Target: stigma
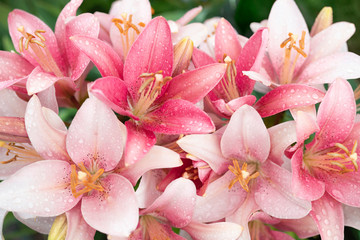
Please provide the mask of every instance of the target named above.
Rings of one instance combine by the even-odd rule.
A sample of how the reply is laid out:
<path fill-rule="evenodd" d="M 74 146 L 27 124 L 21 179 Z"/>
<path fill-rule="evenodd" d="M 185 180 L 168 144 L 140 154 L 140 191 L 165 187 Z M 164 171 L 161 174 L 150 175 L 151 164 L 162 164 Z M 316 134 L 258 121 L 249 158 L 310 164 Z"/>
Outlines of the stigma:
<path fill-rule="evenodd" d="M 120 33 L 121 37 L 121 44 L 122 46 L 124 59 L 126 58 L 127 54 L 137 37 L 145 26 L 145 23 L 141 22 L 135 24 L 132 19 L 133 15 L 132 14 L 128 14 L 124 12 L 124 13 L 121 14 L 121 18 L 113 18 L 112 21 L 118 29 Z"/>
<path fill-rule="evenodd" d="M 104 191 L 104 189 L 101 184 L 100 185 L 99 179 L 102 175 L 104 173 L 104 169 L 100 169 L 98 170 L 93 174 L 90 173 L 86 168 L 83 163 L 79 163 L 78 166 L 80 170 L 78 172 L 75 164 L 71 164 L 71 190 L 74 197 L 76 198 L 81 195 L 89 192 L 93 190 L 100 191 Z"/>
<path fill-rule="evenodd" d="M 293 74 L 295 69 L 296 63 L 300 55 L 306 59 L 307 55 L 304 51 L 305 47 L 305 38 L 306 32 L 302 31 L 301 39 L 299 40 L 299 44 L 300 45 L 296 46 L 298 36 L 292 33 L 288 33 L 288 38 L 283 41 L 280 45 L 280 47 L 285 49 L 285 53 L 284 60 L 280 77 L 280 83 L 283 84 L 287 84 L 292 82 Z M 296 53 L 295 58 L 292 63 L 291 61 L 291 54 L 293 49 Z"/>
<path fill-rule="evenodd" d="M 64 76 L 53 57 L 49 49 L 46 44 L 46 39 L 44 36 L 45 30 L 36 30 L 33 34 L 26 32 L 24 26 L 20 26 L 17 30 L 23 35 L 19 40 L 19 49 L 20 53 L 27 52 L 31 55 L 34 60 L 36 60 L 43 70 L 47 72 L 52 73 L 58 77 L 62 77 Z"/>
<path fill-rule="evenodd" d="M 239 163 L 238 161 L 234 159 L 233 161 L 233 165 L 231 165 L 227 168 L 235 175 L 235 177 L 230 183 L 228 188 L 231 189 L 236 182 L 239 182 L 242 188 L 247 192 L 249 192 L 249 181 L 256 178 L 260 175 L 259 172 L 255 171 L 255 167 L 251 167 L 251 169 L 248 169 L 248 165 L 245 161 L 240 169 Z"/>

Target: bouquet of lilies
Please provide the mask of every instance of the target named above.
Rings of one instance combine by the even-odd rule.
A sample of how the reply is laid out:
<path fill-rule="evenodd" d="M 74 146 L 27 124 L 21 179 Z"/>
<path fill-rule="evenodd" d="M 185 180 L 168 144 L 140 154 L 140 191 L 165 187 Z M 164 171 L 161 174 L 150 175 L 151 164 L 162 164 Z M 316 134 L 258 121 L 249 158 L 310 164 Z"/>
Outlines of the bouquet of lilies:
<path fill-rule="evenodd" d="M 333 23 L 331 7 L 323 8 L 309 31 L 301 13 L 293 0 L 276 0 L 266 21 L 250 24 L 254 34 L 249 38 L 239 35 L 225 18 L 211 18 L 202 23 L 189 23 L 203 8 L 196 7 L 174 22 L 161 17 L 152 17 L 152 9 L 148 0 L 122 0 L 114 2 L 109 13 L 76 13 L 83 0 L 71 0 L 59 14 L 54 31 L 37 17 L 21 10 L 13 10 L 8 17 L 9 32 L 16 52 L 0 51 L 0 179 L 0 220 L 10 211 L 20 222 L 41 233 L 50 235 L 48 239 L 92 240 L 97 230 L 112 240 L 178 240 L 182 239 L 205 240 L 289 239 L 313 237 L 319 234 L 323 240 L 344 240 L 344 225 L 360 229 L 360 181 L 359 158 L 360 125 L 356 101 L 360 96 L 360 88 L 353 88 L 347 80 L 360 78 L 360 56 L 348 51 L 346 42 L 355 32 L 354 24 L 346 22 Z M 78 109 L 73 119 L 65 122 L 59 115 L 59 107 Z M 88 72 L 95 66 L 102 77 L 92 82 L 87 81 Z"/>

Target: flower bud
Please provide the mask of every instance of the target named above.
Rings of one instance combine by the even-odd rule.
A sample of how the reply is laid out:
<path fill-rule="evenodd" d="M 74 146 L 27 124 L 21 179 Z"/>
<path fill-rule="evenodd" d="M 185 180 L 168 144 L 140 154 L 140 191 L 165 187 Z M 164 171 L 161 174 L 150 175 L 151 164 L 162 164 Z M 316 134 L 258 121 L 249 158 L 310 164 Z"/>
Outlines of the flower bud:
<path fill-rule="evenodd" d="M 324 7 L 317 16 L 310 33 L 311 37 L 312 37 L 326 28 L 330 26 L 333 22 L 333 11 L 331 7 Z"/>
<path fill-rule="evenodd" d="M 48 236 L 48 240 L 65 240 L 67 232 L 67 219 L 65 214 L 64 214 L 57 216 L 51 228 L 50 232 Z"/>

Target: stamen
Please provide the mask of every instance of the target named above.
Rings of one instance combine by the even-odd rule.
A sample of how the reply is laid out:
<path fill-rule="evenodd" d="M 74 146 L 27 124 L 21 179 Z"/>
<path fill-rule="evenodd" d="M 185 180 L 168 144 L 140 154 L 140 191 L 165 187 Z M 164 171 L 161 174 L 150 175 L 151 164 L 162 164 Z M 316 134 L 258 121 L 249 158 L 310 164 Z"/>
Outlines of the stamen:
<path fill-rule="evenodd" d="M 358 170 L 357 155 L 356 151 L 357 147 L 357 141 L 355 140 L 354 144 L 350 152 L 347 147 L 340 143 L 335 144 L 334 148 L 338 148 L 338 150 L 333 152 L 328 152 L 325 154 L 322 152 L 317 153 L 313 153 L 310 151 L 305 153 L 304 158 L 304 163 L 311 171 L 313 167 L 314 168 L 319 168 L 327 171 L 338 172 L 342 174 L 344 173 L 356 171 Z"/>
<path fill-rule="evenodd" d="M 224 76 L 221 80 L 219 84 L 221 91 L 220 91 L 216 88 L 212 89 L 218 96 L 219 97 L 224 99 L 228 102 L 239 97 L 240 97 L 237 86 L 236 81 L 236 77 L 237 73 L 235 63 L 235 61 L 225 54 L 224 53 L 223 62 L 227 64 L 226 72 Z"/>
<path fill-rule="evenodd" d="M 81 195 L 85 193 L 87 193 L 93 190 L 102 191 L 104 191 L 104 189 L 101 185 L 98 180 L 100 176 L 104 173 L 104 169 L 99 169 L 96 173 L 92 175 L 86 168 L 83 163 L 81 163 L 77 165 L 80 169 L 80 171 L 76 171 L 76 165 L 74 164 L 71 165 L 71 190 L 74 197 L 76 198 Z M 78 188 L 82 188 L 79 191 Z"/>
<path fill-rule="evenodd" d="M 42 159 L 38 153 L 29 145 L 22 144 L 18 143 L 8 143 L 1 141 L 0 142 L 0 147 L 8 149 L 7 150 L 6 155 L 8 156 L 11 154 L 15 155 L 11 159 L 3 161 L 0 161 L 1 164 L 7 164 L 16 161 L 34 162 L 37 161 L 42 160 Z"/>
<path fill-rule="evenodd" d="M 251 173 L 252 172 L 247 171 L 247 166 L 248 166 L 246 162 L 244 162 L 241 169 L 237 160 L 233 160 L 233 166 L 230 165 L 228 168 L 233 174 L 234 172 L 235 177 L 230 183 L 228 188 L 231 189 L 236 182 L 239 182 L 242 187 L 245 191 L 249 192 L 249 188 L 248 184 L 251 179 L 255 179 L 256 178 L 260 175 L 259 172 L 255 172 Z"/>
<path fill-rule="evenodd" d="M 26 32 L 24 26 L 20 26 L 17 30 L 23 35 L 19 40 L 19 51 L 22 52 L 27 51 L 32 56 L 34 60 L 36 60 L 44 71 L 48 72 L 53 73 L 58 77 L 62 77 L 64 76 L 53 57 L 50 51 L 47 47 L 45 43 L 46 39 L 42 33 L 46 32 L 43 30 L 38 30 L 34 31 L 34 35 Z"/>
<path fill-rule="evenodd" d="M 305 59 L 308 55 L 304 52 L 305 46 L 305 40 L 306 32 L 302 31 L 301 39 L 299 41 L 299 46 L 296 46 L 297 38 L 298 36 L 290 32 L 288 35 L 289 37 L 283 41 L 280 45 L 281 48 L 285 48 L 285 52 L 284 61 L 282 68 L 282 72 L 280 78 L 280 83 L 282 84 L 286 84 L 291 83 L 297 60 L 301 54 Z M 291 64 L 291 50 L 293 49 L 297 52 L 294 60 Z"/>

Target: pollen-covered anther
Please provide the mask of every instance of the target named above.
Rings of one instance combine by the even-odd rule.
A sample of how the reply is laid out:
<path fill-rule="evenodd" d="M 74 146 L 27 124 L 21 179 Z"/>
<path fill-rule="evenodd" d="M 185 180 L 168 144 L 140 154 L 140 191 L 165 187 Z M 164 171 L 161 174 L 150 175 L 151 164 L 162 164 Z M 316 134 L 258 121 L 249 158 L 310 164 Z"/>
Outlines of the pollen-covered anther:
<path fill-rule="evenodd" d="M 299 42 L 298 46 L 296 46 L 296 41 L 297 43 L 298 36 L 290 32 L 287 37 L 280 45 L 281 48 L 285 48 L 285 52 L 284 61 L 282 69 L 282 73 L 280 81 L 282 84 L 286 84 L 291 82 L 294 70 L 295 70 L 296 63 L 300 55 L 302 55 L 305 59 L 308 55 L 304 52 L 305 46 L 305 41 L 306 31 L 302 31 L 301 38 Z M 292 63 L 291 62 L 291 50 L 294 49 L 297 53 Z"/>
<path fill-rule="evenodd" d="M 331 152 L 327 153 L 328 156 L 332 158 L 331 164 L 332 164 L 340 168 L 340 172 L 342 173 L 351 172 L 355 170 L 356 171 L 358 170 L 357 155 L 356 151 L 357 147 L 357 141 L 355 140 L 354 144 L 351 151 L 349 151 L 347 147 L 340 143 L 336 143 L 335 145 L 338 149 L 339 150 L 335 152 Z M 354 167 L 352 169 L 351 165 L 352 166 Z"/>
<path fill-rule="evenodd" d="M 185 168 L 185 172 L 182 174 L 182 178 L 183 177 L 190 180 L 195 180 L 199 179 L 198 173 L 198 169 L 191 165 L 192 166 L 189 166 Z"/>
<path fill-rule="evenodd" d="M 85 193 L 87 193 L 93 190 L 102 191 L 104 191 L 104 189 L 99 182 L 99 177 L 104 173 L 104 169 L 99 169 L 96 173 L 92 174 L 87 170 L 83 163 L 77 164 L 80 169 L 78 172 L 75 164 L 71 165 L 71 190 L 74 197 L 76 198 L 81 195 Z"/>
<path fill-rule="evenodd" d="M 231 189 L 236 182 L 239 182 L 241 186 L 245 191 L 249 192 L 249 187 L 248 185 L 250 180 L 253 179 L 257 178 L 260 175 L 259 172 L 253 171 L 256 169 L 250 170 L 248 170 L 248 165 L 245 161 L 243 164 L 241 168 L 241 170 L 237 160 L 233 160 L 233 166 L 230 165 L 228 168 L 235 176 L 235 177 L 230 183 L 228 188 Z"/>
<path fill-rule="evenodd" d="M 1 164 L 6 164 L 17 161 L 23 161 L 32 162 L 37 161 L 42 159 L 38 153 L 29 145 L 22 144 L 18 143 L 9 143 L 2 141 L 0 141 L 0 148 L 5 148 L 7 149 L 6 156 L 10 156 L 10 154 L 11 154 L 15 155 L 10 159 L 4 161 L 0 161 Z"/>

